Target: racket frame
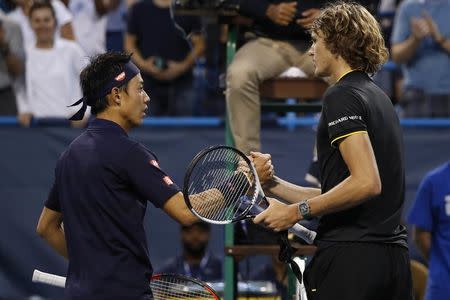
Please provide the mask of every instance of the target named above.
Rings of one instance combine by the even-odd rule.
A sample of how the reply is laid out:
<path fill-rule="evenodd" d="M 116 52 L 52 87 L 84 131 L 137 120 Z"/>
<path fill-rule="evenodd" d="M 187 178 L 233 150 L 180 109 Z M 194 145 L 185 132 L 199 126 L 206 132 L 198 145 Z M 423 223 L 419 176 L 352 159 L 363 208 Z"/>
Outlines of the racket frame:
<path fill-rule="evenodd" d="M 188 166 L 187 170 L 185 174 L 183 186 L 183 196 L 186 204 L 193 214 L 203 221 L 214 224 L 229 224 L 240 221 L 246 219 L 251 219 L 255 217 L 255 215 L 249 215 L 248 213 L 255 204 L 258 198 L 262 197 L 267 204 L 268 204 L 260 184 L 259 179 L 254 166 L 250 160 L 244 153 L 237 149 L 233 147 L 224 145 L 217 145 L 204 149 L 196 154 Z M 207 218 L 199 214 L 193 207 L 190 201 L 189 196 L 189 182 L 191 178 L 191 175 L 197 164 L 201 159 L 209 153 L 218 149 L 228 149 L 238 154 L 247 164 L 254 179 L 251 186 L 255 190 L 251 202 L 242 212 L 239 216 L 234 218 L 230 220 L 215 220 Z"/>

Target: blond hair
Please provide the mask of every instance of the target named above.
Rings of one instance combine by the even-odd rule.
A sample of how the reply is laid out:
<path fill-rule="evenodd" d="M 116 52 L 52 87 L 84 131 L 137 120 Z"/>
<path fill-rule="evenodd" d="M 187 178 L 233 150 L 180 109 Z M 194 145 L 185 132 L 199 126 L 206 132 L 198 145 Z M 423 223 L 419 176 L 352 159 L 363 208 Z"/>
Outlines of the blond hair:
<path fill-rule="evenodd" d="M 388 58 L 388 54 L 379 24 L 366 8 L 358 4 L 349 2 L 340 2 L 330 5 L 325 8 L 314 22 L 310 31 L 324 39 L 326 46 L 331 53 L 342 57 L 349 65 L 353 69 L 358 69 L 370 74 L 375 73 Z"/>

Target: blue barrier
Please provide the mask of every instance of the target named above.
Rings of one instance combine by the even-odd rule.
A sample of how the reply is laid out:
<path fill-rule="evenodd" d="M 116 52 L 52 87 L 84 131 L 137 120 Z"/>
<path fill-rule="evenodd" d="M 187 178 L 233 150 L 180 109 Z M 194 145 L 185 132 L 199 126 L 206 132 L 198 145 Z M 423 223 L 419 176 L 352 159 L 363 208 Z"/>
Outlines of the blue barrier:
<path fill-rule="evenodd" d="M 224 126 L 224 119 L 221 117 L 152 117 L 144 119 L 142 126 L 147 127 L 205 127 L 210 128 Z M 443 128 L 447 128 L 450 127 L 450 118 L 406 118 L 400 120 L 403 127 Z M 281 117 L 276 119 L 276 123 L 280 126 L 289 128 L 315 126 L 318 122 L 318 117 Z M 63 119 L 47 119 L 43 120 L 34 120 L 31 127 L 44 126 L 68 126 L 69 122 Z M 0 126 L 20 126 L 16 118 L 17 117 L 10 116 L 0 117 Z"/>
<path fill-rule="evenodd" d="M 400 120 L 402 127 L 414 127 L 435 128 L 446 128 L 450 127 L 450 118 L 406 118 Z M 291 127 L 294 126 L 312 126 L 317 125 L 318 121 L 318 117 L 310 117 L 292 118 L 288 118 L 285 117 L 277 119 L 278 125 Z"/>
<path fill-rule="evenodd" d="M 220 126 L 224 124 L 223 118 L 217 117 L 151 117 L 143 119 L 143 126 L 166 127 L 182 127 L 186 126 L 191 127 L 216 127 Z M 48 119 L 34 119 L 31 123 L 31 127 L 46 126 L 69 126 L 70 124 L 69 120 L 58 118 L 50 118 Z M 15 116 L 5 116 L 0 118 L 0 126 L 20 126 L 18 121 Z"/>

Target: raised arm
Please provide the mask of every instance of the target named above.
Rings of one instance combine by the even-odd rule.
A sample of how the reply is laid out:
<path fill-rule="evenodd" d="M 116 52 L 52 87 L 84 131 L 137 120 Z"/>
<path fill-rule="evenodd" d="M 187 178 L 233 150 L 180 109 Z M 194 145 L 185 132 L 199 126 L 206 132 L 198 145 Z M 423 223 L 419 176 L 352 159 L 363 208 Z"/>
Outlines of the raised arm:
<path fill-rule="evenodd" d="M 431 246 L 431 241 L 432 235 L 430 231 L 423 229 L 419 227 L 415 226 L 414 228 L 413 235 L 414 240 L 424 258 L 427 260 L 429 259 L 430 250 Z"/>
<path fill-rule="evenodd" d="M 289 203 L 296 203 L 302 200 L 309 199 L 317 196 L 321 194 L 321 190 L 317 188 L 312 188 L 299 186 L 286 181 L 274 175 L 274 168 L 272 163 L 270 154 L 264 154 L 257 152 L 251 152 L 251 158 L 259 177 L 265 193 L 268 196 L 279 198 Z"/>

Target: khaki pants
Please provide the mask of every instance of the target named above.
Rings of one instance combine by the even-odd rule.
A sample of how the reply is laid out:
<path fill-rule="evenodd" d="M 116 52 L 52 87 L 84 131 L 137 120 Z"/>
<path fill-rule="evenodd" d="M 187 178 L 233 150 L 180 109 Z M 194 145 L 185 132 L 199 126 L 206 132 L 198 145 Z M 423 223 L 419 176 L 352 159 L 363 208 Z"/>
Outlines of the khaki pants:
<path fill-rule="evenodd" d="M 260 151 L 261 147 L 260 136 L 260 130 L 261 116 L 259 88 L 260 83 L 268 79 L 273 78 L 279 75 L 290 67 L 294 66 L 303 70 L 307 75 L 313 76 L 314 68 L 311 57 L 305 52 L 300 52 L 288 42 L 277 41 L 265 38 L 257 38 L 246 43 L 238 50 L 231 64 L 228 68 L 226 82 L 227 86 L 226 93 L 226 100 L 228 116 L 232 133 L 236 147 L 247 154 L 251 151 Z"/>

